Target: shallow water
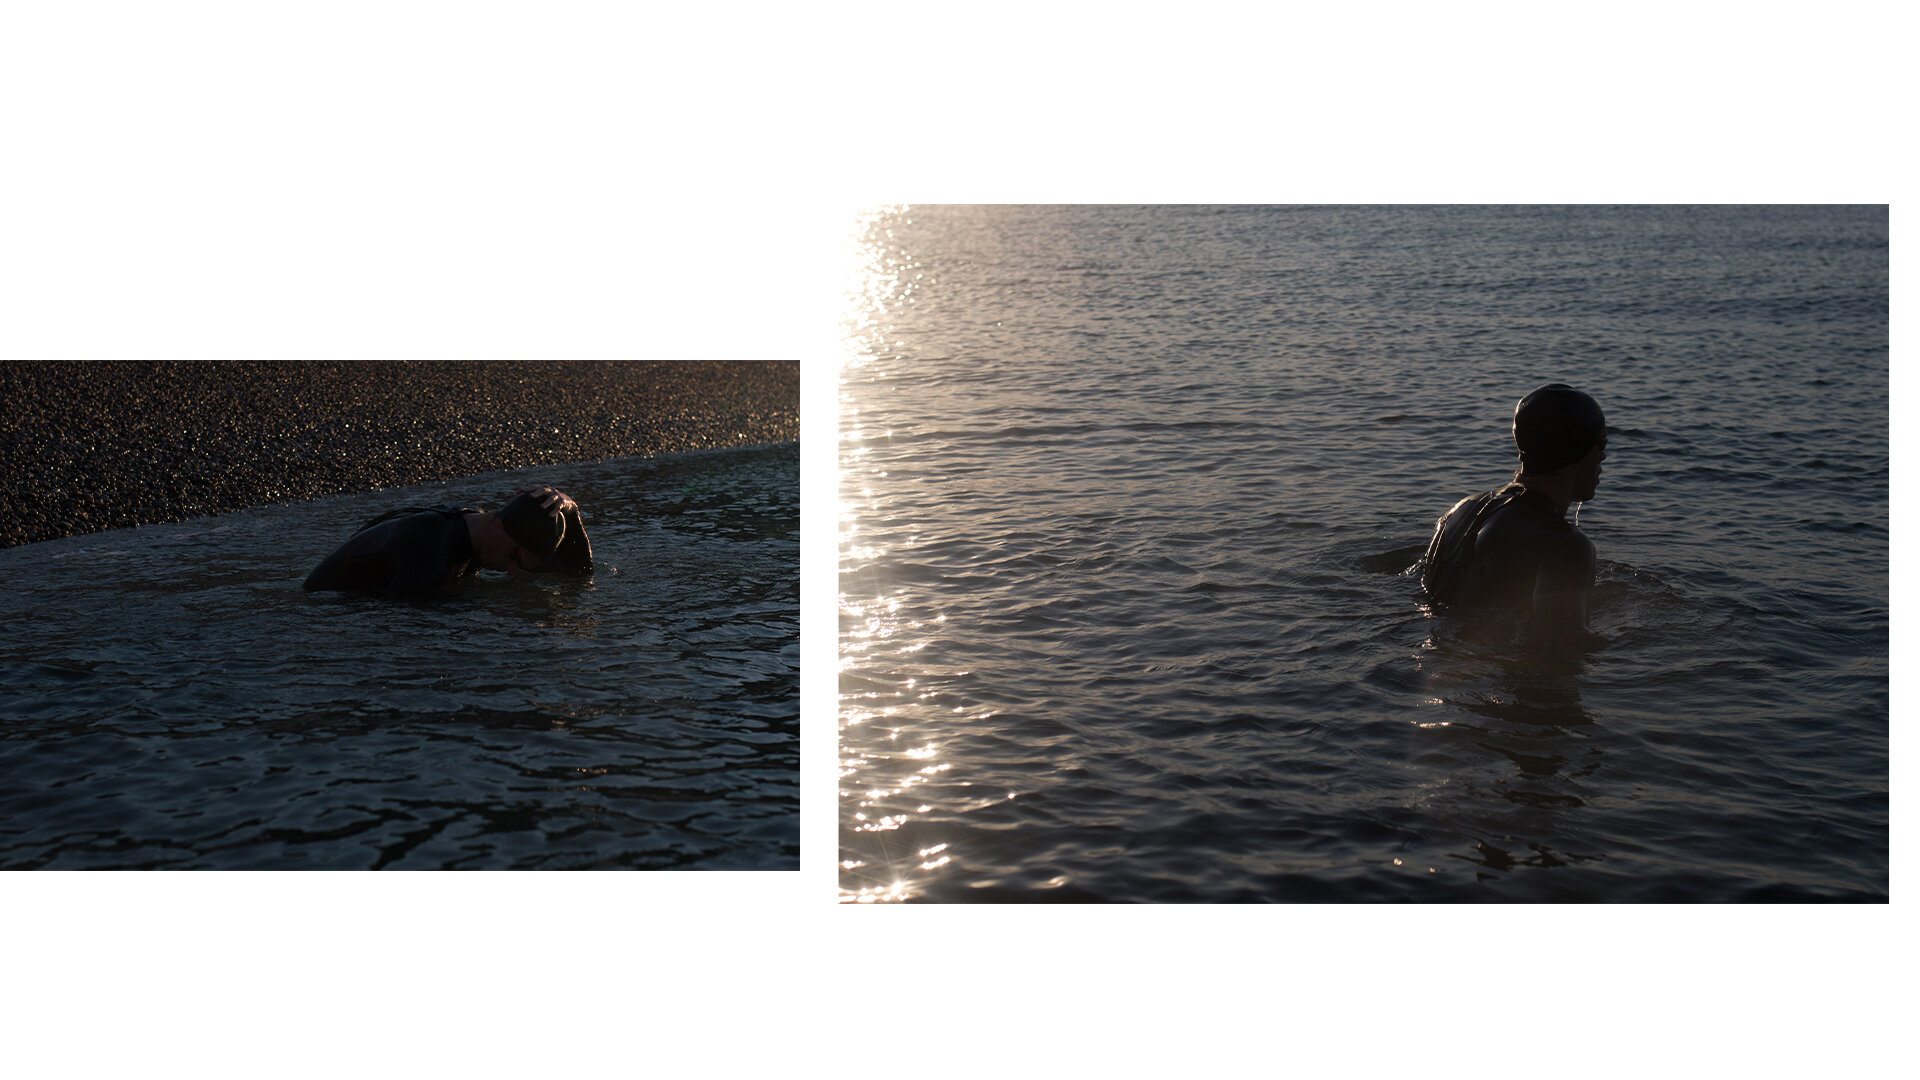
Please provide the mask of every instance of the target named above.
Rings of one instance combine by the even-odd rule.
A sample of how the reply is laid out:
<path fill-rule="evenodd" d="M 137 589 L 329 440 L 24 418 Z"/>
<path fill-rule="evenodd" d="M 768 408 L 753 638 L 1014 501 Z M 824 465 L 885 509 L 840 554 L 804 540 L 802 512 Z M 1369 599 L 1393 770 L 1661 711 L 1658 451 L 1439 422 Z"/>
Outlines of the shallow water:
<path fill-rule="evenodd" d="M 769 447 L 533 468 L 0 549 L 6 687 L 0 701 L 0 863 L 8 868 L 493 868 L 796 869 L 798 860 L 798 451 L 793 443 Z M 553 483 L 580 502 L 597 561 L 591 581 L 483 574 L 446 596 L 412 602 L 301 591 L 304 575 L 363 521 L 392 507 L 452 502 L 494 508 L 531 483 Z"/>
<path fill-rule="evenodd" d="M 841 376 L 841 865 L 845 899 L 958 901 L 1885 900 L 1887 887 L 1888 533 L 1887 212 L 1879 207 L 1458 208 L 922 207 L 878 213 L 865 234 L 866 295 Z M 1591 390 L 1608 412 L 1611 435 L 1599 492 L 1577 519 L 1600 553 L 1593 623 L 1608 645 L 1560 669 L 1526 663 L 1426 611 L 1410 570 L 1446 507 L 1511 475 L 1511 403 L 1555 379 Z"/>

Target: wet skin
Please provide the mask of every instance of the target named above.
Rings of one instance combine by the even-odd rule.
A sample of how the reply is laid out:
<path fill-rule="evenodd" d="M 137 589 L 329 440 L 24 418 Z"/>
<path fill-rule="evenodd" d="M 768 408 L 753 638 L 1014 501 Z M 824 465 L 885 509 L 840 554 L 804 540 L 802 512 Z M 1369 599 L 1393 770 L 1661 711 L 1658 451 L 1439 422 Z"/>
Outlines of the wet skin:
<path fill-rule="evenodd" d="M 1592 543 L 1563 517 L 1569 504 L 1593 498 L 1606 454 L 1604 440 L 1594 445 L 1582 459 L 1547 475 L 1524 475 L 1498 492 L 1461 500 L 1437 526 L 1428 559 L 1450 562 L 1451 595 L 1439 599 L 1463 610 L 1523 612 L 1528 616 L 1527 639 L 1534 646 L 1553 646 L 1586 642 L 1589 601 L 1595 573 L 1595 555 Z"/>
<path fill-rule="evenodd" d="M 486 569 L 515 574 L 533 570 L 544 562 L 543 558 L 519 546 L 506 531 L 495 513 L 469 515 L 467 522 L 471 534 L 476 560 Z M 540 496 L 540 505 L 557 520 L 566 512 L 579 510 L 577 504 L 568 496 L 551 487 L 540 487 L 527 491 Z"/>

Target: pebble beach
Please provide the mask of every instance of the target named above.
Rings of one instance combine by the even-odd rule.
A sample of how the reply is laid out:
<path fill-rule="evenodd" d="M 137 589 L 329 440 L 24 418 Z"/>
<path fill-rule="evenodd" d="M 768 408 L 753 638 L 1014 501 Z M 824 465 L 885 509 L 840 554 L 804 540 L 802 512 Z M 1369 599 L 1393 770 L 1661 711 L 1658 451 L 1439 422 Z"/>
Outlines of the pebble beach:
<path fill-rule="evenodd" d="M 5 361 L 0 373 L 0 548 L 104 530 L 217 514 L 263 504 L 405 485 L 520 467 L 792 441 L 800 434 L 798 361 L 676 362 L 604 361 L 485 362 L 473 361 L 49 362 Z"/>

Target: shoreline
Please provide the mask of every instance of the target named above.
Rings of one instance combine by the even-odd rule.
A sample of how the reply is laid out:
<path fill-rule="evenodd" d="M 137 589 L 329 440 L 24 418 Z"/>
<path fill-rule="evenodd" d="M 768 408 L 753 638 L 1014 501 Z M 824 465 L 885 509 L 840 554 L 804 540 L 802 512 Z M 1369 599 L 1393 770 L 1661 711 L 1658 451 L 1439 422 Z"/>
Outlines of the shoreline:
<path fill-rule="evenodd" d="M 262 505 L 421 483 L 514 468 L 792 441 L 799 438 L 799 361 L 3 361 L 0 375 L 0 548 L 113 529 L 213 515 Z"/>

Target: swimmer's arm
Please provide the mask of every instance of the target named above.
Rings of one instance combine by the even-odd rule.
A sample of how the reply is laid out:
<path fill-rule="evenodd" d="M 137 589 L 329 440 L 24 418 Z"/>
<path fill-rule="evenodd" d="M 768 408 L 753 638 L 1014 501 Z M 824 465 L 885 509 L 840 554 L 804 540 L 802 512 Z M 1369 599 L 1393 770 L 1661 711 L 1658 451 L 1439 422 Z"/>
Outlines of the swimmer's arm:
<path fill-rule="evenodd" d="M 1576 532 L 1560 537 L 1542 553 L 1536 573 L 1532 607 L 1531 636 L 1537 644 L 1581 643 L 1587 635 L 1588 606 L 1595 569 L 1594 547 L 1585 537 Z"/>

